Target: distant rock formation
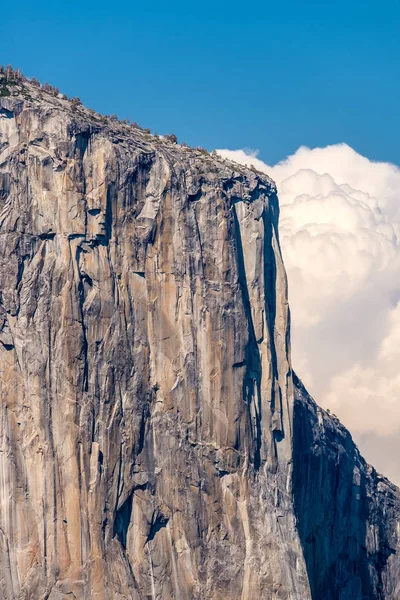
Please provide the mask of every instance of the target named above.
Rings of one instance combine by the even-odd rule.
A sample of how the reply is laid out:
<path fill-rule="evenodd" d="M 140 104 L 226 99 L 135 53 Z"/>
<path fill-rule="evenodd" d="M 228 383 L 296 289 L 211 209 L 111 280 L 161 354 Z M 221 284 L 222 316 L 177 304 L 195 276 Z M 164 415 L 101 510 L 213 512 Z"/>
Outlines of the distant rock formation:
<path fill-rule="evenodd" d="M 387 599 L 394 600 L 400 598 L 400 490 L 368 465 L 360 455 L 349 433 L 335 417 L 318 407 L 308 394 L 300 381 L 294 375 L 295 391 L 293 453 L 293 489 L 298 532 L 301 540 L 313 600 L 340 600 Z"/>
<path fill-rule="evenodd" d="M 196 149 L 178 145 L 175 136 L 155 137 L 138 127 L 99 115 L 54 90 L 9 72 L 0 72 L 0 597 L 6 600 L 126 600 L 329 600 L 398 599 L 400 595 L 399 549 L 400 491 L 365 465 L 345 428 L 315 405 L 291 371 L 286 277 L 278 241 L 278 202 L 274 183 L 264 175 Z"/>

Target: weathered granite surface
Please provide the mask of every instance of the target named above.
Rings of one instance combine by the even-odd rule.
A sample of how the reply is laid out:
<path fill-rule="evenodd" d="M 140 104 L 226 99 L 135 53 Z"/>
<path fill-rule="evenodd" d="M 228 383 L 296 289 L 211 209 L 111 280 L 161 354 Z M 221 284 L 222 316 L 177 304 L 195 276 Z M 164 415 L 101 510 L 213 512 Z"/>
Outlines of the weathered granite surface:
<path fill-rule="evenodd" d="M 9 94 L 0 98 L 0 597 L 6 600 L 128 599 L 229 600 L 355 600 L 399 597 L 399 491 L 366 467 L 343 428 L 320 414 L 299 384 L 294 392 L 291 364 L 287 284 L 278 241 L 278 203 L 274 183 L 264 175 L 106 118 L 24 81 L 13 85 Z"/>
<path fill-rule="evenodd" d="M 278 204 L 273 182 L 250 171 L 112 121 L 104 123 L 81 106 L 72 111 L 70 103 L 25 85 L 22 95 L 1 99 L 0 138 L 1 217 L 0 224 L 1 347 L 0 488 L 0 593 L 3 598 L 91 598 L 306 599 L 310 592 L 292 507 L 290 470 L 293 395 L 289 351 L 286 279 L 277 238 Z"/>

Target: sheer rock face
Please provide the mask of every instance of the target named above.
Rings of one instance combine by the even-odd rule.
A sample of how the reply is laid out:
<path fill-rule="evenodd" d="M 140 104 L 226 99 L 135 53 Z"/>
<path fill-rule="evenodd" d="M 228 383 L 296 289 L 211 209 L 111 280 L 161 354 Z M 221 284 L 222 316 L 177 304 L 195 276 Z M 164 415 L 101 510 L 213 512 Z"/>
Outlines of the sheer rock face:
<path fill-rule="evenodd" d="M 336 417 L 319 408 L 307 393 L 300 381 L 295 377 L 295 385 L 293 465 L 293 487 L 298 530 L 302 542 L 310 586 L 313 599 L 334 600 L 398 600 L 400 596 L 400 490 L 365 463 L 353 442 L 349 433 L 340 423 Z"/>
<path fill-rule="evenodd" d="M 274 184 L 264 175 L 109 120 L 23 83 L 17 95 L 0 99 L 0 595 L 1 599 L 168 600 L 356 600 L 399 597 L 398 554 L 398 490 L 369 471 L 356 452 L 348 434 L 320 414 L 298 382 L 294 392 L 289 350 L 289 322 L 286 282 L 277 233 L 278 205 Z M 339 593 L 334 577 L 345 583 Z"/>
<path fill-rule="evenodd" d="M 291 501 L 291 443 L 293 392 L 288 346 L 288 311 L 285 276 L 277 235 L 278 205 L 273 182 L 253 172 L 112 122 L 106 125 L 83 108 L 71 112 L 69 102 L 43 95 L 26 85 L 24 97 L 2 99 L 0 117 L 0 396 L 0 595 L 4 600 L 21 599 L 157 599 L 267 599 L 305 600 L 311 596 Z"/>

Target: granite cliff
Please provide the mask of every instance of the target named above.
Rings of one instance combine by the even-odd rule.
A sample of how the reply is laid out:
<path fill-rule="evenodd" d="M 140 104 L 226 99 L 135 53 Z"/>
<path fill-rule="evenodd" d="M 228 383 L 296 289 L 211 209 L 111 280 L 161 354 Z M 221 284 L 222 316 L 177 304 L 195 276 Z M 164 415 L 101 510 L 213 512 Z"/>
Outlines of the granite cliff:
<path fill-rule="evenodd" d="M 266 176 L 204 152 L 176 144 L 172 137 L 160 139 L 137 127 L 101 116 L 53 91 L 9 73 L 0 76 L 0 597 L 6 600 L 128 599 L 229 600 L 329 600 L 398 599 L 400 595 L 400 491 L 364 463 L 345 428 L 315 405 L 292 372 L 286 277 L 279 246 L 278 227 L 279 206 L 274 183 Z"/>

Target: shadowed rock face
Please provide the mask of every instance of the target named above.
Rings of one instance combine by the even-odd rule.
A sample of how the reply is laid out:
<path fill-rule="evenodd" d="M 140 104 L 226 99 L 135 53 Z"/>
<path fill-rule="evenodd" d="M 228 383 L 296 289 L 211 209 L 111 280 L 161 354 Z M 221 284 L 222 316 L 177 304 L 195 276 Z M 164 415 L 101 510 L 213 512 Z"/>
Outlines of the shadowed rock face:
<path fill-rule="evenodd" d="M 294 376 L 295 390 L 293 462 L 293 487 L 298 531 L 302 542 L 310 586 L 313 599 L 336 600 L 388 599 L 393 600 L 400 598 L 400 490 L 365 463 L 347 430 L 340 423 L 336 417 L 319 408 L 308 394 L 299 380 Z"/>
<path fill-rule="evenodd" d="M 17 95 L 0 99 L 0 593 L 1 599 L 85 599 L 303 600 L 396 598 L 396 544 L 398 491 L 385 482 L 394 506 L 382 508 L 380 484 L 363 463 L 353 503 L 342 502 L 336 480 L 352 491 L 357 452 L 344 428 L 333 429 L 328 443 L 319 443 L 326 428 L 316 418 L 317 410 L 298 384 L 295 405 L 290 360 L 286 278 L 278 243 L 278 207 L 275 186 L 266 176 L 111 121 L 106 123 L 88 110 L 47 94 L 26 82 L 15 87 Z M 335 451 L 344 438 L 347 450 L 339 469 Z M 316 470 L 329 478 L 320 475 L 317 492 L 313 482 Z"/>

